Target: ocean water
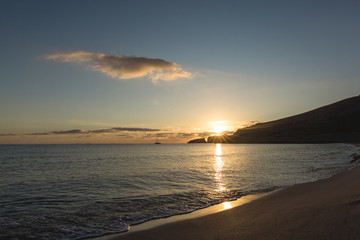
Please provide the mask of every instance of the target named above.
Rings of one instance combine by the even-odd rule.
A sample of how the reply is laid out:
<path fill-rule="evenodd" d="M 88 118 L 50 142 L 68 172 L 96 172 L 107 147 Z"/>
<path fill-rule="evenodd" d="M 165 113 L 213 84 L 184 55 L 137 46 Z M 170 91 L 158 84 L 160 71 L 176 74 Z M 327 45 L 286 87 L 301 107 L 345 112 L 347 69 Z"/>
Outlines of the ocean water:
<path fill-rule="evenodd" d="M 126 231 L 132 225 L 155 219 L 189 212 L 226 201 L 234 200 L 248 194 L 267 191 L 282 187 L 329 177 L 352 166 L 349 155 L 355 152 L 359 152 L 359 148 L 345 144 L 233 144 L 166 144 L 156 145 L 0 145 L 0 239 L 79 239 Z"/>

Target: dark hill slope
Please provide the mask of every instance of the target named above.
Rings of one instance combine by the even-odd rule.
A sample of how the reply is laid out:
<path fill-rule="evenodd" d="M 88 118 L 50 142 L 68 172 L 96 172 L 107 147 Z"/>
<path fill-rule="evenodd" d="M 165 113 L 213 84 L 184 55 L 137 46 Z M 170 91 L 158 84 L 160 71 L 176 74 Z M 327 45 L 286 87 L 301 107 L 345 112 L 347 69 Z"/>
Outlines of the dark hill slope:
<path fill-rule="evenodd" d="M 258 124 L 247 128 L 239 129 L 231 136 L 219 137 L 210 137 L 207 142 L 236 143 L 324 143 L 347 142 L 360 142 L 360 95 L 340 101 L 311 111 L 297 115 L 273 121 Z"/>

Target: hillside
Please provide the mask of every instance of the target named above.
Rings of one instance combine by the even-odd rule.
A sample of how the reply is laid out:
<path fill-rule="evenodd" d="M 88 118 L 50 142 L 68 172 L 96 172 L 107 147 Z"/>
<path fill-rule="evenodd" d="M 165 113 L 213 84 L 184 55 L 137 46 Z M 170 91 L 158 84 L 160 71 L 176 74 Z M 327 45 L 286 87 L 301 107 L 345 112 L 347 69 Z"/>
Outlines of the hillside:
<path fill-rule="evenodd" d="M 232 135 L 224 136 L 214 136 L 207 139 L 208 143 L 317 143 L 356 142 L 360 142 L 360 94 L 359 96 L 350 98 L 307 112 L 297 115 L 273 121 L 258 124 L 250 127 L 239 129 Z M 196 139 L 188 143 L 202 142 Z"/>

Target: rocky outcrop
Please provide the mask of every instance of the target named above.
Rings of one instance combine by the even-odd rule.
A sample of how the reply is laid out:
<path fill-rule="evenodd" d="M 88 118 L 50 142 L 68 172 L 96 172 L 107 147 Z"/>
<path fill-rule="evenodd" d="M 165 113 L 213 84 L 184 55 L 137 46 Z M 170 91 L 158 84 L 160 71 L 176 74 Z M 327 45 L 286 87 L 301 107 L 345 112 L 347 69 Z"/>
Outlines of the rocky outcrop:
<path fill-rule="evenodd" d="M 191 140 L 187 143 L 207 143 L 206 139 L 204 138 L 200 138 L 202 139 L 197 139 Z"/>

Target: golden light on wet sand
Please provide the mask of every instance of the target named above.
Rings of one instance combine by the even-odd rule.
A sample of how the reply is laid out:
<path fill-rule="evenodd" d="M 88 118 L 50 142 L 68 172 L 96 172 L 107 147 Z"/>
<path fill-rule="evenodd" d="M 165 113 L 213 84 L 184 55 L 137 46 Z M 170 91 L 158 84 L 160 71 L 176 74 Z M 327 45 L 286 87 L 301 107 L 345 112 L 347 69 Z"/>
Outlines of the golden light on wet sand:
<path fill-rule="evenodd" d="M 222 205 L 223 203 L 224 210 L 232 208 L 232 206 L 230 202 L 223 202 Z"/>

